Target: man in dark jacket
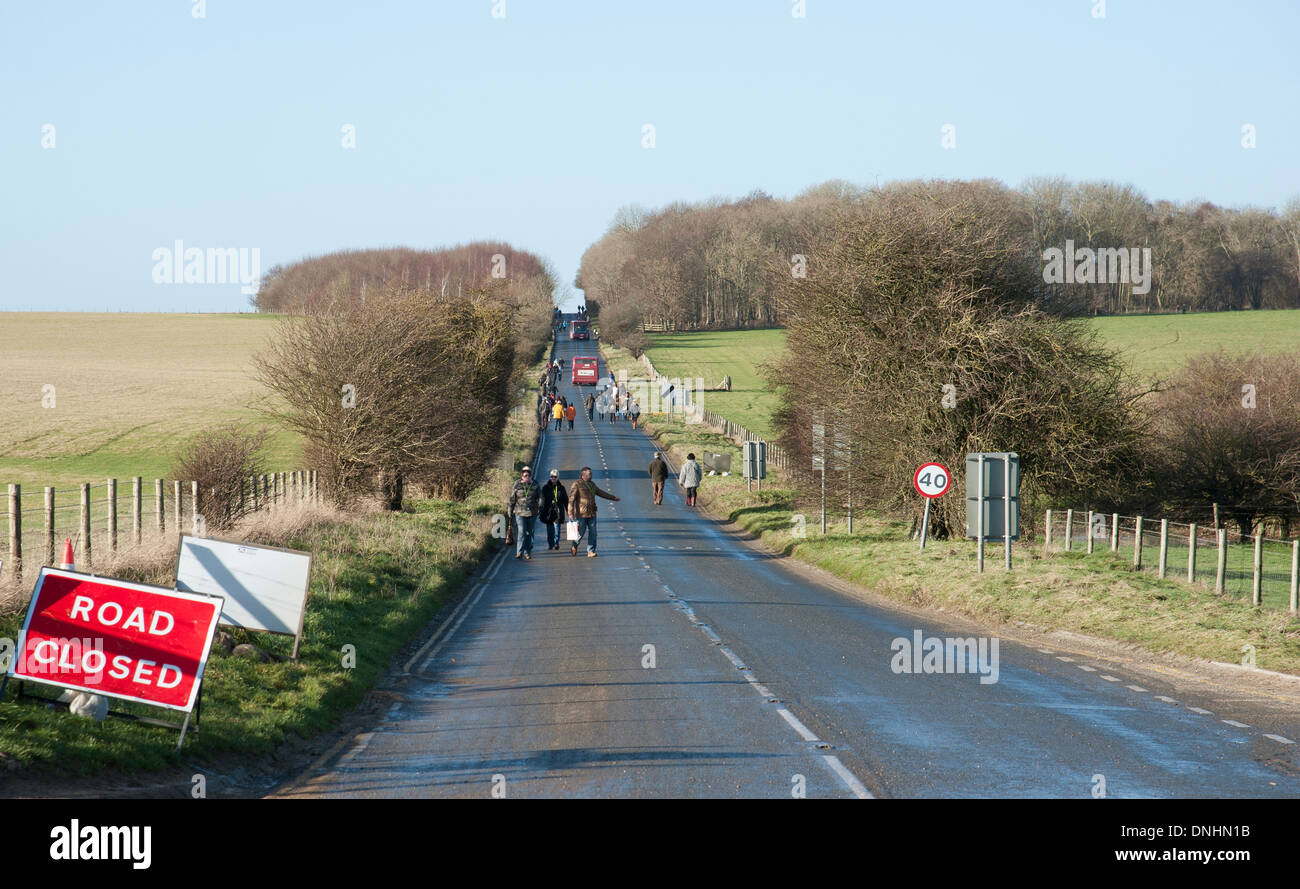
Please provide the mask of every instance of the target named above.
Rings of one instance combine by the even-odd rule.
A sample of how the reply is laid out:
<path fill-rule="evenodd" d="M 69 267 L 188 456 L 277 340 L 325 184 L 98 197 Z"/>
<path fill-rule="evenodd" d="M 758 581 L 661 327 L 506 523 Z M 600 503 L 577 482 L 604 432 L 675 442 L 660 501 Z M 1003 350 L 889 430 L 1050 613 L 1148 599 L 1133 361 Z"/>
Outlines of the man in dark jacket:
<path fill-rule="evenodd" d="M 601 497 L 618 502 L 618 497 L 602 490 L 592 481 L 592 471 L 590 467 L 583 467 L 580 473 L 580 477 L 573 485 L 569 493 L 570 516 L 578 522 L 580 541 L 585 534 L 587 538 L 587 558 L 596 557 L 597 531 L 596 521 L 597 511 L 596 497 Z M 571 555 L 577 555 L 578 541 L 572 541 Z"/>
<path fill-rule="evenodd" d="M 533 530 L 535 518 L 539 509 L 540 487 L 532 480 L 530 467 L 526 466 L 521 471 L 521 478 L 514 483 L 509 502 L 509 511 L 517 527 L 516 535 L 517 559 L 522 558 L 531 560 Z"/>
<path fill-rule="evenodd" d="M 659 452 L 654 452 L 653 458 L 649 465 L 649 474 L 652 484 L 652 492 L 655 505 L 661 505 L 664 488 L 669 473 L 667 465 L 663 460 Z"/>
<path fill-rule="evenodd" d="M 593 420 L 593 416 L 596 399 L 594 395 L 589 393 L 586 398 L 584 403 L 586 408 L 589 421 Z"/>
<path fill-rule="evenodd" d="M 568 513 L 568 493 L 561 481 L 557 470 L 551 469 L 549 481 L 542 488 L 541 495 L 540 518 L 547 527 L 548 550 L 559 549 L 562 530 Z"/>

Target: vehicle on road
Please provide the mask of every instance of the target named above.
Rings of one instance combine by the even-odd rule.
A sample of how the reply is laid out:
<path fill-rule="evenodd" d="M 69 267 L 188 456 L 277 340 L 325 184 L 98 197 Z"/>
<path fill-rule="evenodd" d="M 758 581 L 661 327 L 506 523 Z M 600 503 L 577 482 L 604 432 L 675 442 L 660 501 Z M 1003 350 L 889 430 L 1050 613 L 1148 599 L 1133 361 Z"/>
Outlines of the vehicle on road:
<path fill-rule="evenodd" d="M 570 325 L 570 340 L 590 340 L 590 322 L 583 320 L 574 320 Z"/>
<path fill-rule="evenodd" d="M 596 385 L 599 378 L 598 357 L 578 356 L 572 359 L 571 381 L 573 385 Z"/>

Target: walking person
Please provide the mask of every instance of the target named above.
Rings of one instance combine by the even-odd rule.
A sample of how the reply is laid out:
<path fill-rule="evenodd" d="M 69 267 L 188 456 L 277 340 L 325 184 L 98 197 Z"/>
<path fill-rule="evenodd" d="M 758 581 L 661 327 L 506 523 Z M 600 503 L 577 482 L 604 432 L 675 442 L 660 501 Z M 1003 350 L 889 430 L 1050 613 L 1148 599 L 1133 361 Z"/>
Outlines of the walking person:
<path fill-rule="evenodd" d="M 661 506 L 664 488 L 669 472 L 667 465 L 658 451 L 655 451 L 648 470 L 652 485 L 653 503 Z"/>
<path fill-rule="evenodd" d="M 639 403 L 635 401 L 635 399 L 630 397 L 628 405 L 629 414 L 632 422 L 632 427 L 634 431 L 637 429 L 639 419 L 640 409 Z"/>
<path fill-rule="evenodd" d="M 576 418 L 576 404 L 569 404 L 566 409 L 566 416 L 568 423 L 568 428 L 571 432 L 574 428 L 574 422 Z"/>
<path fill-rule="evenodd" d="M 589 393 L 584 401 L 589 421 L 592 421 L 593 417 L 594 407 L 596 403 L 596 399 L 594 395 Z"/>
<path fill-rule="evenodd" d="M 515 483 L 510 496 L 509 511 L 516 525 L 516 559 L 531 560 L 533 531 L 535 518 L 539 509 L 540 489 L 532 480 L 530 467 L 526 466 L 521 469 L 521 477 Z"/>
<path fill-rule="evenodd" d="M 564 408 L 561 402 L 557 401 L 553 404 L 552 412 L 552 416 L 555 422 L 555 431 L 561 431 L 564 414 Z"/>
<path fill-rule="evenodd" d="M 686 491 L 686 501 L 688 506 L 696 507 L 696 497 L 703 473 L 701 466 L 696 462 L 694 453 L 688 453 L 686 462 L 682 465 L 678 478 L 679 483 Z"/>
<path fill-rule="evenodd" d="M 587 541 L 587 558 L 596 557 L 597 533 L 597 496 L 618 502 L 618 497 L 602 490 L 592 480 L 592 471 L 590 467 L 582 467 L 580 477 L 573 485 L 569 493 L 570 517 L 578 522 L 578 540 L 571 542 L 571 555 L 577 556 L 578 544 L 585 534 Z"/>
<path fill-rule="evenodd" d="M 561 536 L 568 512 L 568 492 L 560 480 L 558 470 L 552 469 L 547 483 L 542 488 L 540 498 L 540 518 L 547 528 L 548 551 L 559 549 Z"/>

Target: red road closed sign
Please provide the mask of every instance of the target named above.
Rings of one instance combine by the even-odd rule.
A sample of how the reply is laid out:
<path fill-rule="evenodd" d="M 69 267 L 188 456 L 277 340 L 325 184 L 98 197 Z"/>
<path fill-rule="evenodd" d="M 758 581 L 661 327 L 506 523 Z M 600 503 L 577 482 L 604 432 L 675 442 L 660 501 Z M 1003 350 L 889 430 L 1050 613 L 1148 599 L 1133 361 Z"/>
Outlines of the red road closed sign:
<path fill-rule="evenodd" d="M 918 468 L 914 476 L 914 486 L 921 495 L 928 498 L 936 498 L 945 493 L 951 485 L 951 475 L 945 466 L 939 463 L 927 463 Z"/>
<path fill-rule="evenodd" d="M 11 677 L 188 712 L 192 709 L 222 608 L 222 598 L 42 567 L 19 638 L 17 651 L 9 672 Z"/>

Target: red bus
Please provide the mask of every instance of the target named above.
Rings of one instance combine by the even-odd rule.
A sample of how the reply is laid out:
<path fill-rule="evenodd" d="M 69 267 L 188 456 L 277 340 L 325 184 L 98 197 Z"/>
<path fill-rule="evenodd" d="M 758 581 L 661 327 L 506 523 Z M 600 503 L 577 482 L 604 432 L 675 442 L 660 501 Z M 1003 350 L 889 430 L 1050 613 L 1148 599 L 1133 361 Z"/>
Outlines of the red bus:
<path fill-rule="evenodd" d="M 599 379 L 598 362 L 598 357 L 584 357 L 580 356 L 572 358 L 571 373 L 571 380 L 573 385 L 596 385 Z"/>
<path fill-rule="evenodd" d="M 589 322 L 584 320 L 573 320 L 570 325 L 570 340 L 590 340 L 590 335 Z"/>

